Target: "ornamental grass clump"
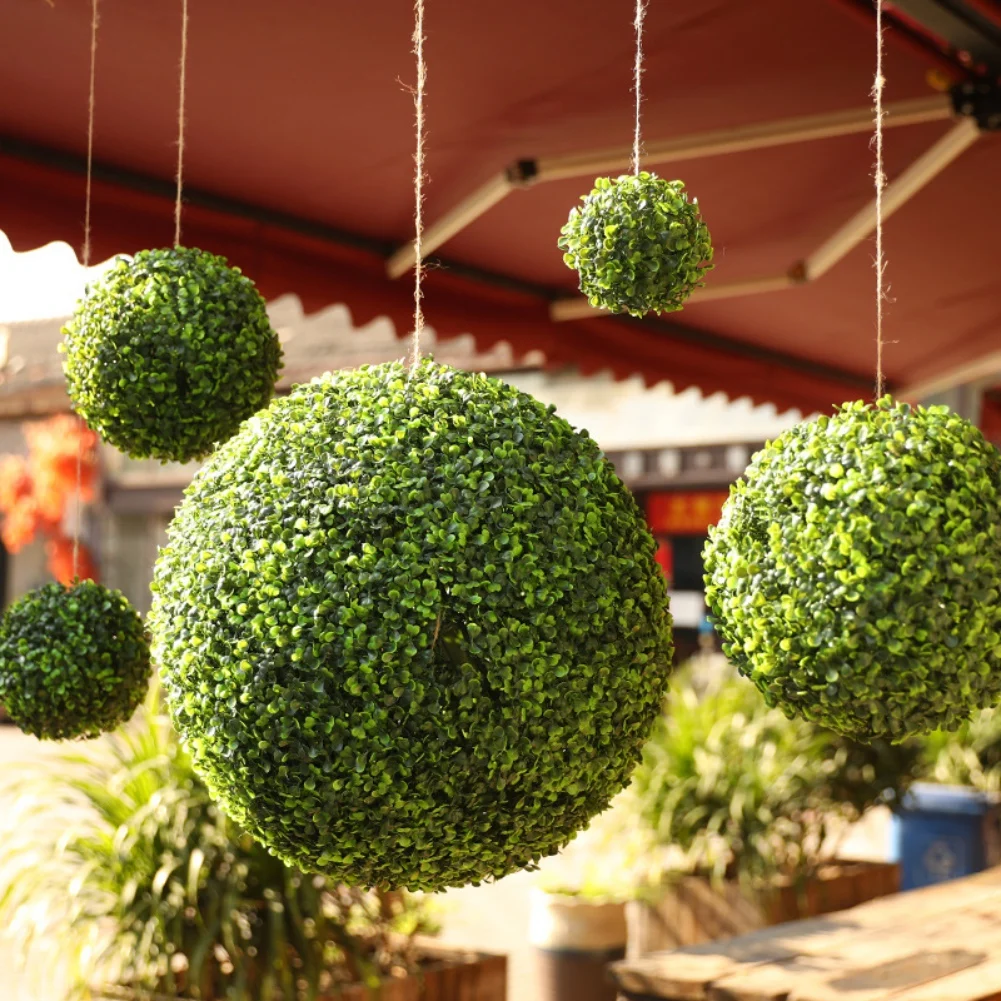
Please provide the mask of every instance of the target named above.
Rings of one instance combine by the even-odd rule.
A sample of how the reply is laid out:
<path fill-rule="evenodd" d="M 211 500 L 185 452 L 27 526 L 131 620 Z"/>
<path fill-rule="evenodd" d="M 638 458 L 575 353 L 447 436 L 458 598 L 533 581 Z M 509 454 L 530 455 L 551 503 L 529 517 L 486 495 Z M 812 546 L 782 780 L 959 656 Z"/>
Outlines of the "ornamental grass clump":
<path fill-rule="evenodd" d="M 431 900 L 344 886 L 285 867 L 222 813 L 193 771 L 153 697 L 128 726 L 87 748 L 23 763 L 1 774 L 0 921 L 8 948 L 4 976 L 10 986 L 12 966 L 22 975 L 25 992 L 16 997 L 134 1001 L 315 1001 L 352 998 L 415 997 L 401 980 L 419 975 L 421 954 L 417 937 L 435 931 Z"/>
<path fill-rule="evenodd" d="M 998 583 L 1001 572 L 1001 456 L 973 425 L 942 407 L 914 408 L 886 397 L 874 405 L 847 403 L 833 416 L 795 426 L 756 455 L 743 479 L 733 487 L 720 524 L 712 530 L 705 551 L 707 596 L 729 656 L 769 702 L 856 739 L 887 738 L 894 740 L 939 728 L 954 729 L 976 710 L 994 704 L 1001 693 L 1001 606 Z"/>
<path fill-rule="evenodd" d="M 592 306 L 639 317 L 647 313 L 677 311 L 711 268 L 713 253 L 709 231 L 700 216 L 696 199 L 689 200 L 682 181 L 667 181 L 645 171 L 635 175 L 596 179 L 593 191 L 582 198 L 583 204 L 572 209 L 559 241 L 566 265 L 578 271 L 581 289 Z"/>
<path fill-rule="evenodd" d="M 661 705 L 672 652 L 667 594 L 643 515 L 596 445 L 536 400 L 498 381 L 424 361 L 408 373 L 399 362 L 324 375 L 253 418 L 207 462 L 188 490 L 156 567 L 151 628 L 172 717 L 199 770 L 228 813 L 286 863 L 358 885 L 432 890 L 502 876 L 559 849 L 625 786 Z"/>
<path fill-rule="evenodd" d="M 64 331 L 65 373 L 73 406 L 93 430 L 131 457 L 186 462 L 202 458 L 231 436 L 243 421 L 269 403 L 281 365 L 281 347 L 266 313 L 265 302 L 251 280 L 223 259 L 198 249 L 180 248 L 143 251 L 131 259 L 122 258 L 88 290 Z"/>
<path fill-rule="evenodd" d="M 0 625 L 0 701 L 20 729 L 42 739 L 90 738 L 113 729 L 128 720 L 145 697 L 150 679 L 150 655 L 146 634 L 139 615 L 122 594 L 91 581 L 79 581 L 68 587 L 55 582 L 28 593 L 7 610 Z"/>
<path fill-rule="evenodd" d="M 707 682 L 693 663 L 674 673 L 664 712 L 655 726 L 631 786 L 632 803 L 650 840 L 646 855 L 656 859 L 658 851 L 669 853 L 667 872 L 739 880 L 749 887 L 761 887 L 811 876 L 831 858 L 846 827 L 875 805 L 897 805 L 916 774 L 921 750 L 910 742 L 898 746 L 884 741 L 861 744 L 799 718 L 788 718 L 777 708 L 767 706 L 754 687 L 730 668 Z M 653 873 L 661 883 L 663 873 Z"/>

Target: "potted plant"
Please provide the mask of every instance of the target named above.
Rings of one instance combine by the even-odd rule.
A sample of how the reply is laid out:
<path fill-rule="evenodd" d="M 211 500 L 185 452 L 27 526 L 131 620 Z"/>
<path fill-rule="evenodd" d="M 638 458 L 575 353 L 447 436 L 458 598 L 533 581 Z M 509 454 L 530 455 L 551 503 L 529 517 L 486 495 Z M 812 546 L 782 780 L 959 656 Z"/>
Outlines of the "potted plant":
<path fill-rule="evenodd" d="M 1001 712 L 995 709 L 982 710 L 953 732 L 936 731 L 921 740 L 920 782 L 916 782 L 895 809 L 890 828 L 890 855 L 900 863 L 902 889 L 910 889 L 968 875 L 1001 862 Z"/>
<path fill-rule="evenodd" d="M 14 783 L 10 829 L 0 844 L 0 924 L 10 931 L 31 969 L 46 971 L 81 996 L 115 998 L 180 997 L 209 1001 L 357 1001 L 376 996 L 410 1001 L 427 996 L 456 1000 L 471 977 L 487 1001 L 504 1001 L 505 958 L 475 956 L 434 946 L 423 938 L 434 929 L 428 899 L 411 895 L 353 888 L 299 872 L 276 859 L 225 816 L 209 796 L 153 700 L 127 728 L 85 749 L 34 766 Z"/>
<path fill-rule="evenodd" d="M 626 956 L 627 936 L 626 902 L 633 897 L 645 839 L 635 840 L 636 825 L 622 819 L 628 808 L 625 792 L 557 857 L 547 861 L 535 881 L 530 898 L 529 941 L 532 947 L 538 1001 L 615 1001 L 616 988 L 604 975 L 607 965 Z"/>
<path fill-rule="evenodd" d="M 635 811 L 645 828 L 657 864 L 650 867 L 643 898 L 630 904 L 630 955 L 742 933 L 761 926 L 836 911 L 897 890 L 897 868 L 886 864 L 845 862 L 836 858 L 839 840 L 870 805 L 898 802 L 914 773 L 919 752 L 913 745 L 861 744 L 767 706 L 755 687 L 730 670 L 714 678 L 699 678 L 688 665 L 673 679 L 664 716 L 658 721 L 630 791 Z"/>

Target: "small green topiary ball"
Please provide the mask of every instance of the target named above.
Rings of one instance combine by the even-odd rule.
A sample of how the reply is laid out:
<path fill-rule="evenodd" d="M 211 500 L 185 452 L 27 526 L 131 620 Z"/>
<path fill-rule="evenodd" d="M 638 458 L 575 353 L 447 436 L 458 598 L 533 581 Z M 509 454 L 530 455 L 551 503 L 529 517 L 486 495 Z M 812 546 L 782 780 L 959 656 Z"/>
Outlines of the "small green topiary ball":
<path fill-rule="evenodd" d="M 24 731 L 42 739 L 95 737 L 127 721 L 146 695 L 150 676 L 150 652 L 141 618 L 121 593 L 89 581 L 79 581 L 68 587 L 54 582 L 28 593 L 7 610 L 0 625 L 0 700 L 15 723 Z"/>
<path fill-rule="evenodd" d="M 938 728 L 953 729 L 978 709 L 994 704 L 1001 693 L 1001 456 L 973 425 L 943 407 L 913 408 L 885 397 L 877 404 L 847 403 L 834 416 L 796 425 L 755 456 L 743 479 L 734 484 L 720 524 L 712 530 L 705 551 L 707 598 L 724 641 L 724 651 L 764 694 L 767 701 L 856 739 L 902 738 Z"/>
<path fill-rule="evenodd" d="M 424 361 L 410 373 L 397 363 L 329 374 L 273 403 L 216 452 L 192 482 L 156 566 L 151 631 L 174 724 L 224 810 L 288 864 L 357 885 L 431 890 L 502 876 L 559 849 L 625 786 L 662 703 L 672 650 L 666 587 L 654 558 L 655 545 L 636 504 L 594 442 L 534 399 L 501 382 Z"/>
<path fill-rule="evenodd" d="M 88 289 L 64 331 L 65 373 L 73 406 L 93 430 L 131 457 L 186 462 L 204 457 L 234 433 L 242 421 L 269 403 L 281 365 L 282 354 L 276 332 L 271 328 L 264 302 L 251 280 L 221 258 L 196 249 L 176 248 L 138 252 L 131 260 L 123 258 Z"/>
<path fill-rule="evenodd" d="M 596 179 L 593 191 L 582 198 L 583 205 L 573 208 L 558 241 L 568 267 L 578 270 L 581 290 L 592 306 L 639 317 L 649 312 L 677 312 L 711 267 L 713 252 L 709 231 L 699 214 L 696 198 L 690 201 L 681 181 L 667 181 L 644 171 L 636 175 Z"/>

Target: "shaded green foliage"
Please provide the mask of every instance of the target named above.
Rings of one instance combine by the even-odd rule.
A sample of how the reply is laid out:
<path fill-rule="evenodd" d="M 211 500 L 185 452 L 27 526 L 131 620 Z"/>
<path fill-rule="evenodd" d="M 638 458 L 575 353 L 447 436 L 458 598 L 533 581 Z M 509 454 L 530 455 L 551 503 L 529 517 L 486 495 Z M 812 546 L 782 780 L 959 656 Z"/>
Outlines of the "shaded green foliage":
<path fill-rule="evenodd" d="M 923 755 L 922 778 L 945 784 L 969 786 L 982 792 L 1001 793 L 1001 711 L 992 707 L 976 714 L 969 720 L 953 732 L 937 731 L 923 739 Z"/>
<path fill-rule="evenodd" d="M 211 800 L 167 723 L 154 708 L 140 712 L 133 725 L 81 755 L 66 755 L 34 768 L 5 793 L 17 796 L 12 828 L 0 843 L 0 917 L 30 962 L 66 967 L 79 994 L 94 986 L 139 988 L 206 1001 L 310 1001 L 346 982 L 377 983 L 381 977 L 414 969 L 413 935 L 430 928 L 425 904 L 405 897 L 352 889 L 287 868 L 231 822 Z"/>
<path fill-rule="evenodd" d="M 93 430 L 131 457 L 185 462 L 203 457 L 235 432 L 242 421 L 269 403 L 281 364 L 281 347 L 266 313 L 265 303 L 252 281 L 220 257 L 195 249 L 173 248 L 140 252 L 131 259 L 122 258 L 88 289 L 64 331 L 65 374 L 73 406 Z"/>
<path fill-rule="evenodd" d="M 768 702 L 862 740 L 881 736 L 894 740 L 939 728 L 954 729 L 975 710 L 993 704 L 1001 693 L 1001 498 L 998 491 L 1001 458 L 976 427 L 942 407 L 912 408 L 885 398 L 876 405 L 845 404 L 835 416 L 797 425 L 755 456 L 744 477 L 734 485 L 719 526 L 711 530 L 705 553 L 707 596 L 728 656 L 760 688 Z"/>
<path fill-rule="evenodd" d="M 830 841 L 872 805 L 897 803 L 919 767 L 920 747 L 877 741 L 870 746 L 857 743 L 804 720 L 787 718 L 780 710 L 768 707 L 752 683 L 730 674 L 700 693 L 693 685 L 689 669 L 676 673 L 670 688 L 666 709 L 647 745 L 632 788 L 635 803 L 656 844 L 681 848 L 691 873 L 768 883 L 778 877 L 805 876 L 829 857 Z"/>
<path fill-rule="evenodd" d="M 146 696 L 151 670 L 148 642 L 140 616 L 122 594 L 87 579 L 67 587 L 54 582 L 28 593 L 6 610 L 0 628 L 0 701 L 19 728 L 39 738 L 56 740 L 80 737 L 94 737 L 127 721 Z"/>
<path fill-rule="evenodd" d="M 582 199 L 583 204 L 572 209 L 558 241 L 567 266 L 578 271 L 581 290 L 593 306 L 637 316 L 679 310 L 710 268 L 713 254 L 709 232 L 698 211 L 697 200 L 690 200 L 681 181 L 667 181 L 644 171 L 637 175 L 596 179 L 594 189 Z"/>
<path fill-rule="evenodd" d="M 151 625 L 172 717 L 198 768 L 229 813 L 286 862 L 354 884 L 433 889 L 504 875 L 557 850 L 626 784 L 659 708 L 673 651 L 666 589 L 642 513 L 594 442 L 537 401 L 501 382 L 426 362 L 408 374 L 399 363 L 325 375 L 271 405 L 215 454 L 190 486 L 156 567 Z"/>

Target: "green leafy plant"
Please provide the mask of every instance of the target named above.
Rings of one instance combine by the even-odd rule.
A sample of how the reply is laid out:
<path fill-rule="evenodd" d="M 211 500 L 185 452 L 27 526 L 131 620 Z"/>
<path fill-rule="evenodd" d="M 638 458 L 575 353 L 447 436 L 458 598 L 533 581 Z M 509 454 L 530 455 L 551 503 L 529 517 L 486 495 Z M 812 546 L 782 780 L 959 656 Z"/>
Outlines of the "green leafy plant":
<path fill-rule="evenodd" d="M 7 610 L 0 625 L 0 700 L 15 723 L 25 732 L 50 740 L 96 736 L 127 721 L 146 695 L 151 671 L 149 646 L 141 618 L 121 593 L 89 581 L 78 581 L 67 588 L 55 582 L 28 593 Z"/>
<path fill-rule="evenodd" d="M 921 750 L 913 745 L 894 745 L 880 741 L 866 747 L 803 720 L 787 718 L 780 710 L 767 707 L 752 684 L 730 673 L 700 693 L 693 684 L 691 668 L 684 668 L 673 678 L 664 715 L 658 721 L 630 790 L 634 806 L 650 834 L 652 846 L 677 850 L 683 854 L 671 864 L 692 875 L 735 878 L 759 885 L 808 876 L 827 860 L 840 832 L 872 805 L 897 802 L 914 776 Z"/>
<path fill-rule="evenodd" d="M 641 316 L 649 312 L 678 311 L 711 267 L 713 253 L 709 231 L 699 214 L 697 200 L 690 200 L 681 181 L 667 181 L 645 171 L 635 175 L 596 179 L 594 189 L 581 199 L 583 204 L 572 209 L 558 241 L 568 267 L 578 270 L 581 290 L 594 307 Z"/>
<path fill-rule="evenodd" d="M 631 785 L 614 799 L 607 810 L 593 819 L 587 829 L 583 831 L 562 851 L 541 868 L 534 881 L 540 891 L 559 896 L 570 896 L 598 904 L 629 901 L 641 894 L 650 874 L 659 864 L 659 854 L 643 824 L 638 822 L 634 790 Z"/>
<path fill-rule="evenodd" d="M 943 784 L 968 786 L 982 792 L 995 793 L 1001 792 L 1001 711 L 992 707 L 976 714 L 954 732 L 938 731 L 927 736 L 922 743 L 922 779 Z"/>
<path fill-rule="evenodd" d="M 705 553 L 707 595 L 729 658 L 760 688 L 768 702 L 859 739 L 884 737 L 896 740 L 938 728 L 954 729 L 975 710 L 993 704 L 1001 693 L 1001 604 L 997 582 L 1001 573 L 1001 458 L 976 427 L 942 407 L 914 408 L 886 398 L 875 405 L 845 404 L 835 416 L 797 425 L 755 456 L 744 477 L 734 485 L 720 524 L 711 530 Z"/>
<path fill-rule="evenodd" d="M 626 784 L 660 704 L 673 651 L 666 588 L 654 558 L 654 542 L 636 504 L 594 442 L 536 400 L 500 382 L 425 361 L 408 373 L 399 363 L 325 375 L 255 417 L 199 471 L 178 511 L 156 568 L 151 628 L 173 718 L 200 771 L 229 814 L 286 862 L 358 885 L 435 889 L 506 874 L 558 849 Z"/>
<path fill-rule="evenodd" d="M 81 755 L 63 755 L 32 767 L 4 792 L 17 807 L 0 842 L 0 920 L 21 947 L 27 966 L 53 966 L 77 995 L 99 987 L 99 997 L 147 991 L 210 1001 L 310 1001 L 347 983 L 377 984 L 382 978 L 409 973 L 416 968 L 414 935 L 434 929 L 427 903 L 407 896 L 349 888 L 287 868 L 229 820 L 212 801 L 153 699 L 131 726 Z"/>
<path fill-rule="evenodd" d="M 264 300 L 249 279 L 222 258 L 197 249 L 178 248 L 140 252 L 130 259 L 122 258 L 88 290 L 64 331 L 65 373 L 73 406 L 93 430 L 130 456 L 184 462 L 201 458 L 236 431 L 242 421 L 269 403 L 281 364 L 281 347 L 268 318 Z"/>

